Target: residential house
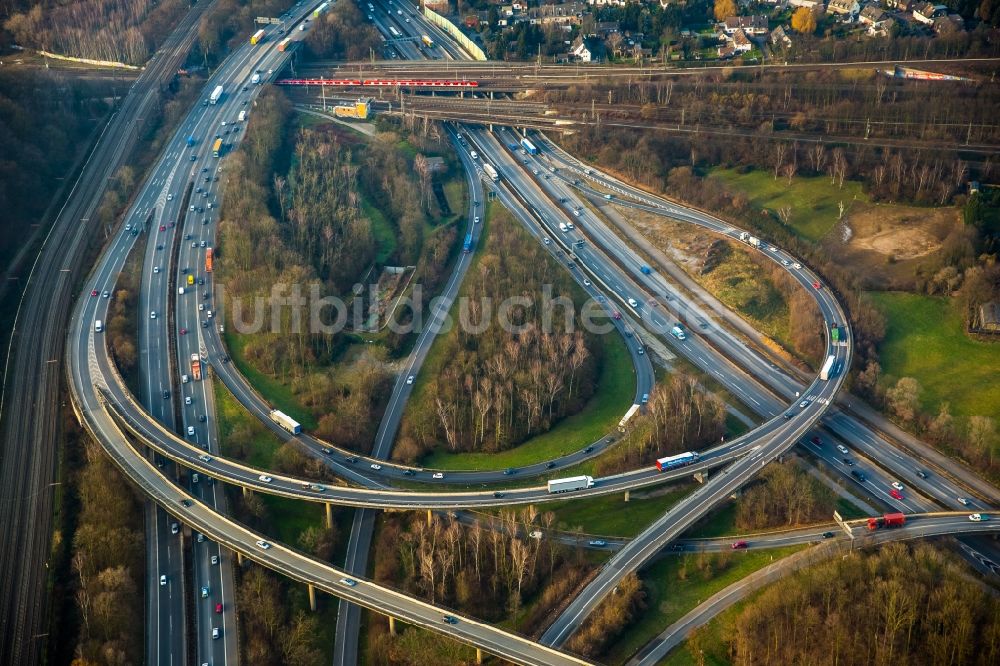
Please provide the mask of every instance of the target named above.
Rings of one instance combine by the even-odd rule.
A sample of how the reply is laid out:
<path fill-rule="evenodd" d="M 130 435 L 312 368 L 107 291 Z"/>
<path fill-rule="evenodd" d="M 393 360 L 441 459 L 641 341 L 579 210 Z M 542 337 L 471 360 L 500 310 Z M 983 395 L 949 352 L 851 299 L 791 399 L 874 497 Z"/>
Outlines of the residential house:
<path fill-rule="evenodd" d="M 859 22 L 866 25 L 872 25 L 886 19 L 887 13 L 881 8 L 873 3 L 863 8 L 859 15 Z"/>
<path fill-rule="evenodd" d="M 886 0 L 885 4 L 887 9 L 903 12 L 909 12 L 912 6 L 912 0 Z"/>
<path fill-rule="evenodd" d="M 734 46 L 725 45 L 727 46 L 720 46 L 717 50 L 717 54 L 719 59 L 728 59 L 733 57 L 736 53 Z"/>
<path fill-rule="evenodd" d="M 874 5 L 867 5 L 861 12 L 859 16 L 859 21 L 863 24 L 868 26 L 867 31 L 867 35 L 871 37 L 883 37 L 888 36 L 890 29 L 894 22 L 893 18 L 889 13 Z"/>
<path fill-rule="evenodd" d="M 845 16 L 856 16 L 860 10 L 860 5 L 858 0 L 829 0 L 826 10 L 829 13 Z"/>
<path fill-rule="evenodd" d="M 751 16 L 734 16 L 726 17 L 722 26 L 725 33 L 730 36 L 734 35 L 737 31 L 741 30 L 747 35 L 766 35 L 768 31 L 768 17 L 761 15 L 755 15 Z"/>
<path fill-rule="evenodd" d="M 933 24 L 933 28 L 936 34 L 952 34 L 958 32 L 964 32 L 965 28 L 964 20 L 959 14 L 948 14 L 935 18 Z"/>
<path fill-rule="evenodd" d="M 620 24 L 616 21 L 597 22 L 595 26 L 595 31 L 598 36 L 605 38 L 609 35 L 620 32 Z"/>
<path fill-rule="evenodd" d="M 578 61 L 586 63 L 592 62 L 593 54 L 581 37 L 577 37 L 574 41 L 569 54 Z"/>
<path fill-rule="evenodd" d="M 938 5 L 928 2 L 925 2 L 914 5 L 912 12 L 913 18 L 917 21 L 927 25 L 933 25 L 934 19 L 947 13 L 947 7 L 943 5 Z"/>
<path fill-rule="evenodd" d="M 804 7 L 810 9 L 812 9 L 818 5 L 821 4 L 821 0 L 788 0 L 788 5 L 792 7 Z"/>
<path fill-rule="evenodd" d="M 770 33 L 770 40 L 772 44 L 777 47 L 790 48 L 792 45 L 792 41 L 786 32 L 783 26 L 779 26 Z"/>
<path fill-rule="evenodd" d="M 627 3 L 627 0 L 588 0 L 588 3 L 593 6 L 620 6 L 624 7 Z"/>
<path fill-rule="evenodd" d="M 741 28 L 733 35 L 732 44 L 737 53 L 744 53 L 748 52 L 753 48 L 753 44 L 745 32 Z"/>

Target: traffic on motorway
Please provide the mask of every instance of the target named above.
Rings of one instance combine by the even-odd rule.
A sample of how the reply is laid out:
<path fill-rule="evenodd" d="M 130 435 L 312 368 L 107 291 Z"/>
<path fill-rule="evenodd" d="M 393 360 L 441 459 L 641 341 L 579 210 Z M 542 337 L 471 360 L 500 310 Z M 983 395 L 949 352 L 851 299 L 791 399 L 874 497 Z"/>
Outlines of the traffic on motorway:
<path fill-rule="evenodd" d="M 290 576 L 360 604 L 444 632 L 521 663 L 584 663 L 573 658 L 465 618 L 441 614 L 441 610 L 309 561 L 223 518 L 214 480 L 253 490 L 320 503 L 383 508 L 450 508 L 523 504 L 628 491 L 722 466 L 722 472 L 625 547 L 595 581 L 596 591 L 546 634 L 545 642 L 558 645 L 624 573 L 637 567 L 789 447 L 805 440 L 833 401 L 851 361 L 851 337 L 842 308 L 820 279 L 786 252 L 725 223 L 636 194 L 586 167 L 562 164 L 584 178 L 550 177 L 557 169 L 539 158 L 538 145 L 503 128 L 493 133 L 471 126 L 453 134 L 460 152 L 470 143 L 476 147 L 462 158 L 574 276 L 588 294 L 601 303 L 628 344 L 637 375 L 635 407 L 641 409 L 653 385 L 653 371 L 641 337 L 654 336 L 739 390 L 740 399 L 759 404 L 759 391 L 729 359 L 703 338 L 718 331 L 707 318 L 693 330 L 668 313 L 682 301 L 667 293 L 667 283 L 607 229 L 594 224 L 583 207 L 571 204 L 570 188 L 609 201 L 620 195 L 632 199 L 629 204 L 667 213 L 757 249 L 786 269 L 815 299 L 824 318 L 828 353 L 821 374 L 757 428 L 734 441 L 612 478 L 550 478 L 546 484 L 525 488 L 459 489 L 464 485 L 505 480 L 504 471 L 455 473 L 382 465 L 399 423 L 400 408 L 389 409 L 397 417 L 383 422 L 375 455 L 360 459 L 309 437 L 292 420 L 270 408 L 228 363 L 212 304 L 212 250 L 225 152 L 240 141 L 257 86 L 281 68 L 285 56 L 265 30 L 262 38 L 236 52 L 210 81 L 206 95 L 172 140 L 119 235 L 107 249 L 77 309 L 71 334 L 71 376 L 77 413 L 130 477 L 195 531 L 199 593 L 199 645 L 204 657 L 225 658 L 207 646 L 230 633 L 224 625 L 227 604 L 214 599 L 232 586 L 231 576 L 217 574 L 227 546 Z M 271 473 L 219 456 L 206 373 L 208 365 L 253 413 L 288 438 L 295 437 L 329 460 L 331 469 L 355 485 L 329 484 Z M 108 298 L 126 256 L 142 238 L 146 241 L 141 302 L 144 396 L 133 397 L 116 371 L 101 336 Z M 187 493 L 179 489 L 132 447 L 124 432 L 191 472 Z M 403 404 L 434 335 L 419 343 L 393 391 L 392 405 Z M 599 453 L 614 441 L 606 437 L 559 461 L 548 461 L 519 471 L 523 476 L 544 474 Z M 448 487 L 441 490 L 401 490 L 384 485 L 396 475 Z M 767 361 L 743 347 L 732 354 L 764 374 L 774 370 Z M 401 54 L 419 50 L 411 41 L 393 45 Z M 157 586 L 170 589 L 172 574 L 160 573 Z M 447 289 L 454 291 L 462 278 L 457 270 Z M 306 7 L 289 17 L 290 25 L 307 14 Z M 403 25 L 389 13 L 387 22 L 400 31 Z M 891 488 L 890 497 L 902 502 L 901 488 Z"/>

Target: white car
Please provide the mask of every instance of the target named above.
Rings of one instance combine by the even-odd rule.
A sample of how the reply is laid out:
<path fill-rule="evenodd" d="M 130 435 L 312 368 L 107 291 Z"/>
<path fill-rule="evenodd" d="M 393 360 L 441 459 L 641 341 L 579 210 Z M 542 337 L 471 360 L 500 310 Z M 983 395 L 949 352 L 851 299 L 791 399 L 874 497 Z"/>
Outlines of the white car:
<path fill-rule="evenodd" d="M 168 193 L 167 197 L 167 201 L 172 201 L 174 197 L 174 196 L 172 193 Z"/>
<path fill-rule="evenodd" d="M 211 564 L 214 565 L 218 565 L 219 563 L 219 556 L 217 555 L 212 555 L 210 559 Z"/>
<path fill-rule="evenodd" d="M 156 320 L 156 313 L 155 311 L 151 311 L 150 314 L 150 319 Z"/>
<path fill-rule="evenodd" d="M 213 627 L 212 632 L 212 639 L 214 640 L 219 638 L 220 636 L 220 631 L 217 627 Z"/>
<path fill-rule="evenodd" d="M 587 286 L 591 286 L 592 284 L 590 280 L 585 278 L 583 282 L 584 285 Z"/>
<path fill-rule="evenodd" d="M 406 383 L 408 385 L 412 385 L 415 378 L 415 376 L 413 375 L 411 375 L 407 378 Z"/>
<path fill-rule="evenodd" d="M 193 426 L 188 426 L 186 432 L 187 432 L 187 436 L 192 437 L 195 435 L 195 430 Z"/>
<path fill-rule="evenodd" d="M 432 475 L 433 480 L 434 479 L 443 479 L 445 475 L 441 472 L 437 472 Z"/>
<path fill-rule="evenodd" d="M 902 484 L 897 481 L 893 481 L 891 484 L 892 487 L 898 491 L 903 491 L 904 487 Z"/>
<path fill-rule="evenodd" d="M 171 524 L 171 534 L 175 535 L 179 533 L 179 524 L 175 522 Z"/>
<path fill-rule="evenodd" d="M 801 269 L 802 267 L 800 263 L 798 262 L 794 262 L 792 265 L 794 269 Z"/>
<path fill-rule="evenodd" d="M 845 455 L 849 454 L 849 450 L 845 447 L 842 445 L 837 445 L 837 450 L 841 453 Z"/>
<path fill-rule="evenodd" d="M 969 500 L 968 499 L 963 497 L 960 497 L 956 499 L 964 506 L 969 506 L 970 504 Z"/>
<path fill-rule="evenodd" d="M 778 248 L 772 245 L 773 246 L 769 246 L 768 250 L 774 253 L 775 253 L 779 251 Z"/>
<path fill-rule="evenodd" d="M 370 468 L 377 471 L 382 469 L 381 465 L 377 463 L 371 463 Z"/>
<path fill-rule="evenodd" d="M 207 463 L 211 461 L 212 457 L 206 454 L 199 455 L 199 459 L 203 462 Z"/>
<path fill-rule="evenodd" d="M 985 514 L 975 513 L 968 516 L 969 520 L 973 522 L 980 522 L 988 520 L 988 516 Z"/>
<path fill-rule="evenodd" d="M 355 587 L 358 583 L 354 580 L 349 578 L 343 578 L 339 580 L 341 584 L 351 587 Z"/>
<path fill-rule="evenodd" d="M 159 578 L 159 584 L 164 587 L 167 583 L 167 576 L 163 574 L 161 574 Z"/>
<path fill-rule="evenodd" d="M 265 483 L 269 483 L 272 482 L 272 478 L 265 474 L 263 474 L 259 476 L 259 480 Z"/>
<path fill-rule="evenodd" d="M 191 405 L 192 403 L 192 399 L 190 396 L 186 396 L 185 399 L 185 404 L 187 405 Z"/>
<path fill-rule="evenodd" d="M 256 545 L 263 550 L 268 550 L 271 546 L 269 543 L 263 540 L 256 540 Z"/>
<path fill-rule="evenodd" d="M 160 268 L 161 267 L 157 266 L 153 268 L 153 272 L 154 274 L 158 274 L 160 272 Z"/>
<path fill-rule="evenodd" d="M 480 222 L 480 218 L 479 216 L 475 216 L 474 219 L 474 223 L 478 224 Z"/>

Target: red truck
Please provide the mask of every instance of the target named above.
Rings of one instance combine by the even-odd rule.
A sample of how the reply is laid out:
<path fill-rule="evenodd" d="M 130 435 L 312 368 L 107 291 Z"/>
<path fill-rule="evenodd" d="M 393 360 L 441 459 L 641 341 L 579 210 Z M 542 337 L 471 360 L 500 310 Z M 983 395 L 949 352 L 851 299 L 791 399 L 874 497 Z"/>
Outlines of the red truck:
<path fill-rule="evenodd" d="M 905 523 L 905 514 L 901 513 L 884 514 L 881 518 L 873 517 L 868 519 L 867 527 L 869 531 L 874 531 L 883 528 L 903 527 Z"/>
<path fill-rule="evenodd" d="M 199 355 L 195 353 L 196 354 L 191 354 L 190 361 L 191 359 L 191 369 L 194 381 L 198 381 L 201 380 L 201 367 Z"/>

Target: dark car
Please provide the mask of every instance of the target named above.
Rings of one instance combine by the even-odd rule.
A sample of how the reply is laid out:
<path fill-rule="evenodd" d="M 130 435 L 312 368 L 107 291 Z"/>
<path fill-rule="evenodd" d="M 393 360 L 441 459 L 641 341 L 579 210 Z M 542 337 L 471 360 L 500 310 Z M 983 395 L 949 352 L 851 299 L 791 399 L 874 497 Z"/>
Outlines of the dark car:
<path fill-rule="evenodd" d="M 842 460 L 844 464 L 848 466 L 852 466 L 854 465 L 854 461 L 848 458 L 843 458 Z"/>
<path fill-rule="evenodd" d="M 458 619 L 453 616 L 449 615 L 444 615 L 442 619 L 446 623 L 451 625 L 455 625 L 458 623 Z"/>
<path fill-rule="evenodd" d="M 735 550 L 738 549 L 746 549 L 748 546 L 748 542 L 744 540 L 741 540 L 731 544 L 731 549 Z"/>
<path fill-rule="evenodd" d="M 498 498 L 503 498 L 505 495 L 505 493 L 498 491 L 493 493 L 494 497 L 500 499 Z"/>
<path fill-rule="evenodd" d="M 503 471 L 504 476 L 505 475 L 513 475 L 516 471 L 512 468 L 508 468 Z"/>
<path fill-rule="evenodd" d="M 162 395 L 164 399 L 169 399 L 170 395 L 170 394 L 169 390 L 164 390 Z"/>
<path fill-rule="evenodd" d="M 866 480 L 865 474 L 859 470 L 852 470 L 851 475 L 855 477 L 858 481 L 863 482 Z"/>
<path fill-rule="evenodd" d="M 546 464 L 546 469 L 552 469 L 556 467 L 556 463 L 554 462 L 550 462 Z"/>
<path fill-rule="evenodd" d="M 415 472 L 414 471 L 410 469 L 406 469 L 403 473 L 404 476 L 414 476 Z"/>
<path fill-rule="evenodd" d="M 927 479 L 928 478 L 928 474 L 924 471 L 923 470 L 919 470 L 916 472 L 919 477 L 923 479 Z"/>
<path fill-rule="evenodd" d="M 586 447 L 583 452 L 588 454 L 593 452 L 595 447 L 591 446 Z"/>
<path fill-rule="evenodd" d="M 811 443 L 818 447 L 822 446 L 822 441 L 820 437 L 819 436 L 815 436 L 811 438 Z"/>
<path fill-rule="evenodd" d="M 834 537 L 834 533 L 829 531 L 822 533 L 823 538 L 827 539 L 832 538 Z"/>

